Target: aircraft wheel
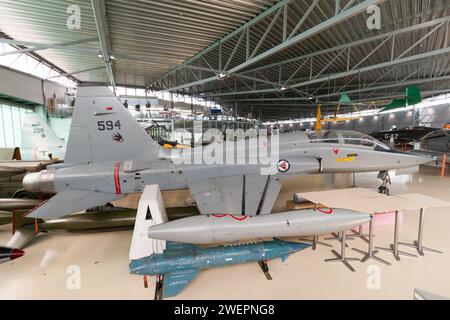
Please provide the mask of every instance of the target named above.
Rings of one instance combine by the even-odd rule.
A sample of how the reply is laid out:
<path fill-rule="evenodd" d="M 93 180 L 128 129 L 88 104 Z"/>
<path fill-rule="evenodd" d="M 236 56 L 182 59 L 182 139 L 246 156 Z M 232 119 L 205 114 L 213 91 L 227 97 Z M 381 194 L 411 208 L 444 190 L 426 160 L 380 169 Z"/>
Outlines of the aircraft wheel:
<path fill-rule="evenodd" d="M 35 193 L 26 191 L 22 189 L 17 191 L 12 195 L 12 198 L 22 198 L 33 199 L 37 199 L 37 197 Z"/>
<path fill-rule="evenodd" d="M 378 191 L 379 193 L 389 195 L 389 188 L 388 188 L 385 186 L 380 186 L 378 189 Z"/>

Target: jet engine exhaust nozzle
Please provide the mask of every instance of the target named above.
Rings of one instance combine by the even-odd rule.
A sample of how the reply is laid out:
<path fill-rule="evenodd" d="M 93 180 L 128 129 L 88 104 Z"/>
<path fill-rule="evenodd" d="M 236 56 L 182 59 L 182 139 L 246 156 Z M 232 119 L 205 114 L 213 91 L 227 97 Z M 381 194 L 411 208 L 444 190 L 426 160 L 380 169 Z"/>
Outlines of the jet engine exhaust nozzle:
<path fill-rule="evenodd" d="M 26 191 L 32 192 L 51 193 L 55 193 L 54 180 L 54 171 L 40 171 L 42 172 L 30 173 L 25 176 L 23 180 L 23 186 Z"/>

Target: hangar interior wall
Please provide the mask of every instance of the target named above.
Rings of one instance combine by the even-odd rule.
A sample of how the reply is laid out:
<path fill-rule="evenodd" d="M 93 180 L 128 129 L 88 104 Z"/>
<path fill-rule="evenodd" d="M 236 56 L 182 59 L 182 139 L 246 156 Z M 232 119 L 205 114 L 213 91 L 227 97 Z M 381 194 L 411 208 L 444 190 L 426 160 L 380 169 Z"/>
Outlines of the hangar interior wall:
<path fill-rule="evenodd" d="M 23 122 L 23 115 L 27 109 L 21 107 L 13 106 L 5 104 L 0 104 L 0 148 L 19 146 L 21 141 L 21 133 Z"/>

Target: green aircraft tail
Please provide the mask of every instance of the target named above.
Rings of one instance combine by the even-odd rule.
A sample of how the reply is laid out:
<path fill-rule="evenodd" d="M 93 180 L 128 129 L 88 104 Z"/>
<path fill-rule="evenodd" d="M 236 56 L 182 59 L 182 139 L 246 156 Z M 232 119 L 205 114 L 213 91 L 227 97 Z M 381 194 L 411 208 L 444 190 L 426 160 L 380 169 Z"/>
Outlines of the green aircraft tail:
<path fill-rule="evenodd" d="M 406 97 L 401 99 L 396 99 L 392 100 L 389 104 L 383 107 L 379 112 L 383 112 L 395 109 L 402 108 L 419 103 L 422 101 L 421 93 L 419 88 L 415 86 L 411 86 L 406 88 Z"/>

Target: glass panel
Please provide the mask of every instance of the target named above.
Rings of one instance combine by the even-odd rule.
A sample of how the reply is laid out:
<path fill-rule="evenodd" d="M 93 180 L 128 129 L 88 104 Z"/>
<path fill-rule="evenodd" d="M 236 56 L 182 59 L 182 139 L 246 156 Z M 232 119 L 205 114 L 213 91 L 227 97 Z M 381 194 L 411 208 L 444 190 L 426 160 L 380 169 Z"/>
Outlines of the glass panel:
<path fill-rule="evenodd" d="M 339 143 L 338 137 L 335 131 L 318 131 L 320 132 L 315 131 L 311 131 L 306 133 L 312 144 L 313 143 Z"/>
<path fill-rule="evenodd" d="M 389 147 L 376 140 L 376 139 L 368 135 L 359 132 L 349 131 L 341 131 L 341 133 L 344 139 L 344 144 L 350 144 L 354 145 L 365 146 L 374 148 L 376 147 L 378 151 L 379 150 L 391 150 Z"/>

